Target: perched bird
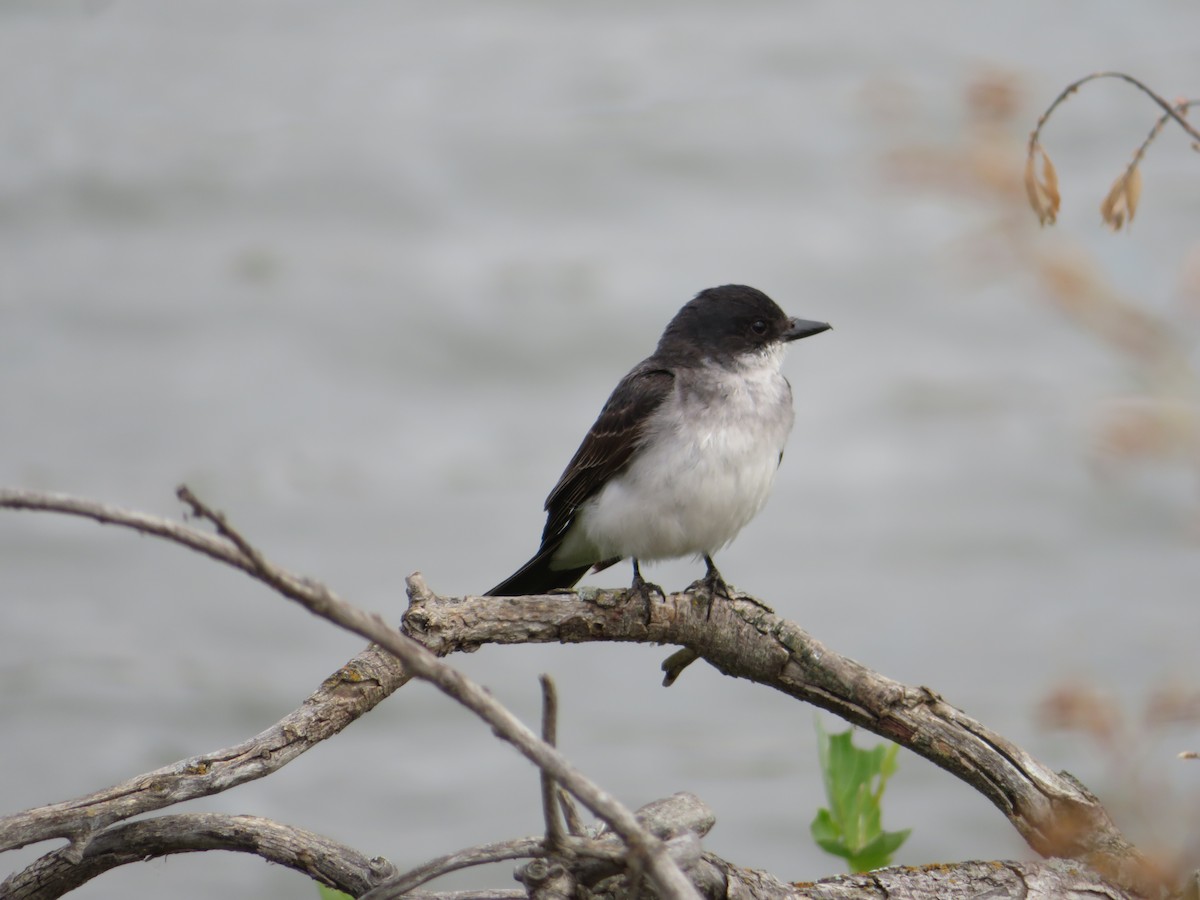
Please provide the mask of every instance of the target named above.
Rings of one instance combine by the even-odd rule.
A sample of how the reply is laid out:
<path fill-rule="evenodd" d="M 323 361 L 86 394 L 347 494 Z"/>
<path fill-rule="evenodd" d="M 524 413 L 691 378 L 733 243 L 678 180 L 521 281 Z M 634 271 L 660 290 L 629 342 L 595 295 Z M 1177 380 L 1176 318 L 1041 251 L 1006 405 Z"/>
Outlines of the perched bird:
<path fill-rule="evenodd" d="M 597 571 L 628 557 L 633 561 L 633 588 L 648 598 L 650 590 L 663 591 L 642 578 L 639 562 L 691 556 L 704 558 L 707 568 L 705 582 L 712 590 L 729 593 L 712 559 L 761 510 L 768 497 L 794 417 L 791 386 L 780 370 L 787 343 L 828 330 L 829 324 L 788 317 L 767 295 L 746 285 L 728 285 L 704 290 L 682 307 L 665 329 L 653 354 L 633 368 L 618 384 L 544 504 L 548 516 L 538 552 L 514 574 L 486 593 L 492 596 L 531 595 L 574 586 L 589 569 Z"/>

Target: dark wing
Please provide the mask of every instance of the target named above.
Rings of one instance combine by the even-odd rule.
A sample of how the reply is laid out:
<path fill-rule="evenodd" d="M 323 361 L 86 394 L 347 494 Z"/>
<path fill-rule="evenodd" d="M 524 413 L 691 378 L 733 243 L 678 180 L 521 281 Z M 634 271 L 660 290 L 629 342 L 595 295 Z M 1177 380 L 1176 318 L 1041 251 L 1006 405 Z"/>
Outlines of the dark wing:
<path fill-rule="evenodd" d="M 544 546 L 565 534 L 578 506 L 597 493 L 613 477 L 625 468 L 642 439 L 648 419 L 674 389 L 674 375 L 669 370 L 648 366 L 649 360 L 626 375 L 615 389 L 546 501 L 545 508 L 548 514 L 542 540 Z"/>
<path fill-rule="evenodd" d="M 674 388 L 674 375 L 646 360 L 619 383 L 545 503 L 548 516 L 541 544 L 536 555 L 511 576 L 486 593 L 491 596 L 518 596 L 547 593 L 552 590 L 572 587 L 593 566 L 590 562 L 578 568 L 558 569 L 552 567 L 552 561 L 565 536 L 579 505 L 595 494 L 614 476 L 625 468 L 642 439 L 648 419 Z M 600 568 L 618 560 L 595 560 Z"/>

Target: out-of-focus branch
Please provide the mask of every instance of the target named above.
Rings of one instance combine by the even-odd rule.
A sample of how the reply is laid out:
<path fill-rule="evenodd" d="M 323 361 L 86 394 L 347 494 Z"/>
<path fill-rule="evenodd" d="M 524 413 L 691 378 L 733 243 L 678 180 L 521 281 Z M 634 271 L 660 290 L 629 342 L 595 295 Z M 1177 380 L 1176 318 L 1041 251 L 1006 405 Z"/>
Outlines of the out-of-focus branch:
<path fill-rule="evenodd" d="M 384 889 L 374 896 L 411 896 L 411 892 L 416 888 L 449 873 L 476 866 L 510 860 L 535 858 L 544 854 L 544 840 L 538 837 L 527 837 L 468 848 L 433 859 L 409 871 L 391 876 L 384 882 L 372 886 Z"/>
<path fill-rule="evenodd" d="M 541 784 L 543 815 L 546 826 L 546 846 L 552 849 L 562 844 L 565 831 L 562 818 L 562 814 L 557 801 L 558 787 L 554 780 L 546 771 L 541 770 Z M 557 746 L 557 693 L 553 680 L 544 673 L 540 678 L 543 696 L 542 739 L 551 746 Z"/>
<path fill-rule="evenodd" d="M 699 894 L 671 857 L 663 842 L 643 827 L 633 813 L 579 772 L 554 748 L 545 743 L 483 689 L 376 615 L 349 605 L 321 583 L 295 575 L 274 565 L 224 519 L 223 515 L 210 508 L 184 486 L 176 494 L 197 516 L 210 522 L 218 530 L 218 540 L 198 541 L 198 532 L 140 514 L 126 512 L 117 518 L 101 506 L 67 497 L 19 491 L 0 491 L 0 507 L 58 511 L 123 525 L 185 545 L 242 570 L 304 607 L 310 612 L 376 643 L 399 659 L 410 674 L 427 681 L 486 721 L 495 733 L 552 776 L 617 833 L 628 846 L 631 864 L 642 867 L 663 900 L 695 900 Z M 82 815 L 71 825 L 72 855 L 77 858 L 86 845 L 90 825 Z M 12 817 L 11 827 L 21 828 L 36 811 Z"/>
<path fill-rule="evenodd" d="M 47 854 L 0 884 L 0 895 L 7 900 L 51 900 L 116 867 L 133 862 L 180 853 L 215 850 L 246 852 L 298 871 L 325 884 L 335 885 L 356 896 L 393 872 L 391 864 L 382 858 L 369 859 L 355 850 L 317 834 L 258 817 L 203 813 L 171 815 L 113 826 L 94 838 L 77 861 L 65 848 Z"/>
<path fill-rule="evenodd" d="M 236 745 L 178 761 L 85 796 L 0 818 L 0 852 L 54 838 L 66 837 L 72 842 L 67 852 L 77 860 L 92 835 L 112 823 L 199 797 L 212 795 L 273 773 L 321 741 L 336 734 L 409 680 L 395 657 L 371 645 L 328 678 L 301 706 L 255 737 Z"/>
<path fill-rule="evenodd" d="M 328 678 L 298 708 L 255 737 L 234 746 L 184 759 L 86 796 L 0 818 L 0 852 L 62 836 L 73 842 L 67 852 L 77 860 L 91 835 L 113 823 L 199 797 L 214 794 L 267 775 L 292 761 L 312 746 L 337 733 L 403 685 L 410 677 L 395 657 L 376 646 L 369 646 Z M 0 490 L 0 508 L 54 512 L 77 516 L 155 536 L 202 553 L 224 563 L 249 571 L 248 562 L 228 541 L 174 521 L 66 495 L 24 490 Z"/>
<path fill-rule="evenodd" d="M 89 795 L 0 817 L 0 852 L 55 838 L 69 838 L 68 857 L 78 859 L 93 834 L 113 823 L 199 797 L 215 794 L 273 773 L 320 742 L 336 734 L 409 680 L 396 658 L 372 645 L 341 667 L 296 709 L 259 734 L 234 746 L 183 759 L 156 770 L 139 775 Z"/>
<path fill-rule="evenodd" d="M 552 866 L 570 870 L 576 881 L 590 887 L 603 878 L 623 873 L 627 866 L 628 853 L 622 840 L 615 834 L 594 828 L 590 833 L 561 835 L 558 845 L 548 846 L 546 840 L 533 837 L 465 849 L 430 861 L 410 871 L 393 876 L 376 885 L 362 900 L 394 900 L 411 897 L 414 889 L 450 872 L 485 863 L 508 859 L 531 858 L 546 864 L 535 866 L 545 875 Z M 698 844 L 714 825 L 715 817 L 711 809 L 694 795 L 683 792 L 650 803 L 636 811 L 637 820 L 655 836 L 669 843 L 674 838 L 689 836 Z M 526 867 L 517 873 L 527 885 L 538 878 L 524 878 Z M 698 848 L 692 861 L 699 861 Z"/>

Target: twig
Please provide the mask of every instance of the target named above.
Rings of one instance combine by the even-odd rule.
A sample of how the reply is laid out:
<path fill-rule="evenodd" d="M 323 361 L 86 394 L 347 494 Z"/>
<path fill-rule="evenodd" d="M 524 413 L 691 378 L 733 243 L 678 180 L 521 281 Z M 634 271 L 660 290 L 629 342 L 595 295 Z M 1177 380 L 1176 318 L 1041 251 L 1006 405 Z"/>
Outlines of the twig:
<path fill-rule="evenodd" d="M 429 861 L 411 870 L 388 878 L 384 884 L 372 885 L 377 889 L 372 898 L 406 895 L 417 887 L 451 872 L 475 866 L 508 860 L 534 858 L 544 854 L 543 840 L 536 836 L 492 843 L 464 849 Z"/>
<path fill-rule="evenodd" d="M 1105 71 L 1088 75 L 1066 86 L 1043 113 L 1039 118 L 1029 140 L 1030 153 L 1039 141 L 1040 132 L 1056 108 L 1069 97 L 1079 90 L 1081 86 L 1091 81 L 1104 78 L 1116 78 L 1132 84 L 1148 96 L 1163 109 L 1164 117 L 1174 121 L 1178 125 L 1196 141 L 1200 143 L 1200 134 L 1181 114 L 1178 108 L 1137 79 L 1125 73 L 1110 71 Z"/>
<path fill-rule="evenodd" d="M 521 889 L 508 889 L 504 890 L 468 890 L 437 892 L 412 891 L 406 895 L 406 900 L 527 900 L 527 893 Z"/>
<path fill-rule="evenodd" d="M 467 849 L 431 861 L 410 871 L 389 878 L 375 886 L 362 900 L 396 900 L 401 897 L 410 898 L 413 889 L 447 873 L 463 868 L 506 859 L 526 858 L 541 859 L 548 855 L 544 840 L 530 837 Z M 697 839 L 708 833 L 715 821 L 712 810 L 694 795 L 681 793 L 646 804 L 636 812 L 636 819 L 654 836 L 667 842 L 666 847 L 678 861 L 678 850 L 671 839 L 685 833 Z M 592 837 L 563 836 L 557 859 L 571 862 L 574 875 L 588 885 L 625 869 L 628 852 L 620 838 L 612 833 L 606 832 Z"/>
<path fill-rule="evenodd" d="M 564 828 L 555 799 L 558 788 L 553 776 L 543 769 L 540 773 L 543 813 L 546 826 L 546 842 L 547 850 L 552 852 L 563 844 Z M 542 738 L 545 743 L 553 747 L 557 745 L 557 699 L 555 685 L 549 675 L 543 674 L 540 678 L 543 699 Z"/>
<path fill-rule="evenodd" d="M 585 826 L 579 814 L 572 797 L 559 786 L 556 790 L 556 795 L 567 825 L 568 832 L 572 835 L 578 836 L 585 834 Z"/>

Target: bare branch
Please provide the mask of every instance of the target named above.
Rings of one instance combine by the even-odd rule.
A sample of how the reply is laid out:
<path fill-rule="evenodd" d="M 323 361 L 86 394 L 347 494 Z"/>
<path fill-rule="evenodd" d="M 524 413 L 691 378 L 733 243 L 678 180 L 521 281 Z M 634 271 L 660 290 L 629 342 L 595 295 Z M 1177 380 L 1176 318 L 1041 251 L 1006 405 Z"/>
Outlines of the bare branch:
<path fill-rule="evenodd" d="M 557 786 L 556 795 L 565 819 L 568 831 L 571 835 L 579 835 L 583 833 L 584 827 L 572 796 L 561 788 Z"/>
<path fill-rule="evenodd" d="M 410 897 L 413 889 L 451 871 L 505 859 L 546 857 L 550 855 L 543 840 L 531 837 L 466 849 L 431 861 L 415 869 L 393 877 L 376 886 L 363 900 L 394 900 L 401 897 Z M 696 796 L 683 792 L 648 804 L 636 812 L 637 821 L 657 838 L 668 840 L 682 834 L 690 834 L 698 838 L 707 834 L 715 822 L 713 811 Z M 628 852 L 619 837 L 610 832 L 589 836 L 564 835 L 556 851 L 558 860 L 570 861 L 576 876 L 588 884 L 625 870 Z"/>
<path fill-rule="evenodd" d="M 356 896 L 392 873 L 392 865 L 382 858 L 369 859 L 357 851 L 314 833 L 254 816 L 234 816 L 204 813 L 171 815 L 114 826 L 96 835 L 76 861 L 67 847 L 46 854 L 25 869 L 10 876 L 0 886 L 0 895 L 7 900 L 50 900 L 76 888 L 99 875 L 123 864 L 180 853 L 214 850 L 227 850 L 254 854 Z"/>
<path fill-rule="evenodd" d="M 410 896 L 413 889 L 451 872 L 475 866 L 507 860 L 535 858 L 544 855 L 544 841 L 537 837 L 527 837 L 468 848 L 431 860 L 411 870 L 392 877 L 374 886 L 377 890 L 369 896 L 375 898 L 398 897 L 402 895 Z"/>
<path fill-rule="evenodd" d="M 705 872 L 699 877 L 707 897 L 716 900 L 877 900 L 881 897 L 903 897 L 912 900 L 974 900 L 985 895 L 990 900 L 1060 900 L 1067 897 L 1089 897 L 1106 900 L 1139 900 L 1135 895 L 1119 891 L 1086 868 L 1063 860 L 1007 862 L 969 862 L 918 867 L 907 866 L 884 869 L 867 874 L 838 876 L 811 883 L 786 883 L 760 871 L 740 868 L 708 853 L 701 864 Z M 416 892 L 407 893 L 404 900 L 512 900 L 525 897 L 524 892 L 496 891 Z M 609 881 L 590 894 L 601 900 L 634 900 L 634 895 L 623 882 Z"/>
<path fill-rule="evenodd" d="M 372 645 L 356 656 L 323 682 L 298 708 L 253 738 L 233 746 L 190 757 L 80 798 L 28 810 L 0 818 L 0 852 L 48 839 L 64 837 L 72 840 L 71 855 L 78 860 L 91 836 L 112 823 L 199 797 L 215 794 L 273 773 L 323 740 L 332 737 L 403 685 L 409 677 L 392 655 Z"/>
<path fill-rule="evenodd" d="M 893 682 L 834 652 L 743 593 L 715 601 L 701 590 L 670 595 L 649 610 L 622 591 L 586 591 L 577 596 L 510 598 L 444 598 L 433 595 L 417 575 L 409 579 L 411 606 L 405 620 L 408 630 L 439 655 L 488 643 L 565 642 L 612 640 L 683 644 L 727 674 L 754 680 L 831 711 L 930 759 L 988 796 L 1039 853 L 1083 859 L 1118 884 L 1149 892 L 1159 885 L 1142 856 L 1119 833 L 1095 798 L 1069 775 L 1053 773 L 1017 747 L 947 704 L 934 692 Z M 660 895 L 694 896 L 694 888 L 668 858 L 662 839 L 649 834 L 606 794 L 569 767 L 558 752 L 537 738 L 475 685 L 436 660 L 434 655 L 372 615 L 346 605 L 325 587 L 277 569 L 218 516 L 188 494 L 197 512 L 214 522 L 222 536 L 214 538 L 173 523 L 56 495 L 0 491 L 0 507 L 53 510 L 121 525 L 185 545 L 246 571 L 314 612 L 379 643 L 402 660 L 410 673 L 429 680 L 491 723 L 494 730 L 569 789 L 628 842 L 634 865 L 644 864 Z M 199 757 L 125 783 L 135 802 L 129 805 L 111 789 L 74 804 L 59 804 L 0 820 L 0 837 L 13 847 L 49 836 L 71 836 L 75 844 L 61 851 L 67 860 L 84 855 L 92 813 L 101 814 L 100 824 L 227 787 L 248 777 L 250 761 Z M 375 688 L 379 700 L 408 677 L 395 663 Z M 589 843 L 564 835 L 564 850 L 583 853 Z M 172 797 L 155 805 L 154 787 L 165 782 Z M 233 750 L 248 753 L 262 736 Z M 683 844 L 672 852 L 691 854 Z M 292 752 L 286 742 L 276 753 Z"/>
<path fill-rule="evenodd" d="M 430 892 L 414 891 L 406 894 L 406 900 L 527 900 L 527 892 L 521 889 L 509 889 L 505 890 L 491 890 L 475 891 L 469 890 L 438 892 Z"/>
<path fill-rule="evenodd" d="M 557 750 L 542 741 L 485 690 L 437 658 L 417 642 L 388 625 L 381 616 L 363 611 L 341 600 L 324 584 L 295 576 L 271 563 L 228 524 L 224 516 L 209 508 L 185 487 L 179 488 L 178 497 L 191 506 L 195 514 L 212 522 L 226 541 L 213 545 L 209 555 L 245 571 L 314 614 L 377 643 L 398 658 L 412 675 L 429 682 L 486 721 L 495 732 L 535 764 L 550 773 L 626 841 L 633 862 L 644 866 L 660 895 L 671 900 L 696 900 L 696 889 L 670 857 L 662 842 L 641 826 L 632 812 L 571 766 Z M 5 491 L 0 492 L 0 506 L 58 511 L 100 519 L 89 509 L 97 506 L 54 495 Z M 146 531 L 141 517 L 136 525 L 129 521 L 115 522 Z M 172 530 L 163 537 L 184 543 Z M 75 842 L 86 836 L 77 834 L 71 836 Z"/>
<path fill-rule="evenodd" d="M 184 759 L 89 795 L 0 818 L 0 852 L 60 836 L 72 840 L 71 856 L 79 858 L 90 835 L 118 821 L 228 789 L 265 776 L 289 763 L 314 745 L 339 732 L 410 680 L 396 657 L 371 645 L 335 672 L 295 710 L 258 735 L 240 744 Z M 228 541 L 166 519 L 60 494 L 15 490 L 0 490 L 0 508 L 56 512 L 88 518 L 100 523 L 120 526 L 176 543 L 248 572 L 252 570 L 244 555 Z"/>
<path fill-rule="evenodd" d="M 568 642 L 610 640 L 685 644 L 725 674 L 758 682 L 829 711 L 920 754 L 976 788 L 1004 813 L 1033 849 L 1045 856 L 1064 856 L 1085 861 L 1123 885 L 1146 890 L 1160 882 L 1140 853 L 1123 837 L 1094 796 L 1067 774 L 1056 774 L 1014 744 L 952 707 L 933 691 L 892 681 L 837 653 L 743 593 L 710 603 L 701 590 L 669 595 L 651 607 L 648 622 L 643 602 L 626 602 L 626 592 L 586 590 L 577 595 L 515 598 L 433 596 L 418 575 L 409 579 L 413 602 L 405 618 L 406 628 L 439 654 L 487 643 Z"/>
<path fill-rule="evenodd" d="M 174 521 L 64 494 L 28 490 L 0 489 L 0 508 L 52 512 L 92 519 L 101 524 L 112 524 L 163 539 L 197 551 L 224 563 L 251 572 L 249 565 L 237 549 L 226 541 Z"/>
<path fill-rule="evenodd" d="M 564 834 L 564 828 L 558 805 L 555 800 L 558 787 L 552 776 L 544 769 L 540 772 L 543 813 L 546 826 L 546 841 L 548 848 L 552 849 L 561 845 Z M 543 714 L 542 739 L 550 746 L 557 746 L 557 697 L 554 683 L 550 676 L 543 674 L 540 679 L 543 695 Z"/>
<path fill-rule="evenodd" d="M 368 613 L 341 600 L 324 584 L 294 576 L 270 563 L 232 529 L 221 515 L 208 508 L 185 488 L 179 488 L 179 496 L 199 514 L 211 520 L 223 534 L 239 547 L 251 564 L 251 574 L 312 612 L 346 629 L 375 642 L 399 658 L 413 675 L 429 682 L 486 721 L 496 733 L 543 770 L 552 775 L 619 834 L 629 849 L 631 860 L 644 866 L 660 894 L 671 900 L 696 900 L 696 889 L 669 856 L 660 840 L 643 828 L 632 812 L 575 769 L 558 751 L 541 740 L 484 689 L 453 668 L 440 661 L 421 644 L 387 624 L 379 615 Z"/>
<path fill-rule="evenodd" d="M 977 900 L 983 896 L 993 900 L 1060 900 L 1071 897 L 1091 897 L 1106 900 L 1135 900 L 1139 896 L 1115 888 L 1086 867 L 1063 860 L 986 862 L 973 861 L 947 865 L 897 866 L 862 874 L 842 875 L 812 883 L 784 884 L 758 871 L 739 868 L 706 853 L 705 860 L 723 890 L 721 897 L 747 897 L 753 900 L 877 900 L 888 897 L 939 900 Z"/>

